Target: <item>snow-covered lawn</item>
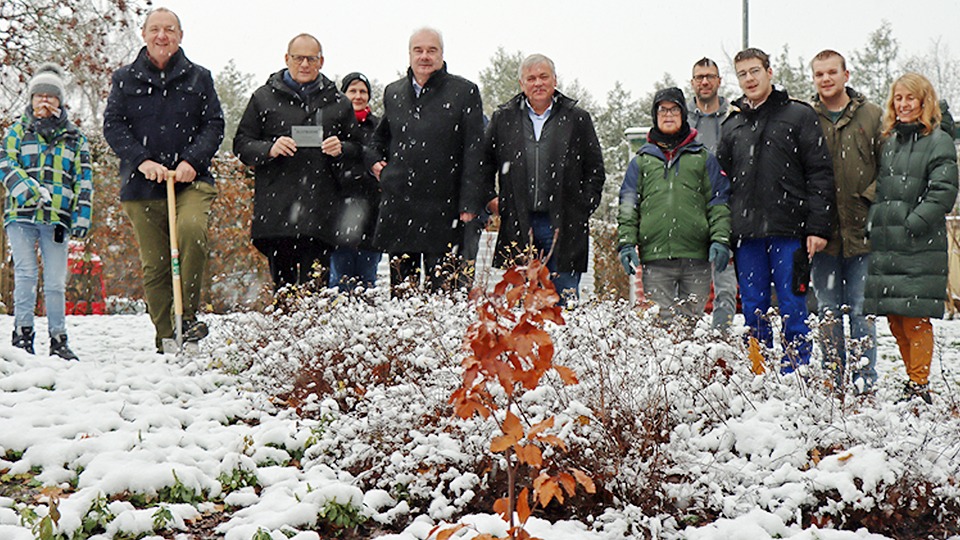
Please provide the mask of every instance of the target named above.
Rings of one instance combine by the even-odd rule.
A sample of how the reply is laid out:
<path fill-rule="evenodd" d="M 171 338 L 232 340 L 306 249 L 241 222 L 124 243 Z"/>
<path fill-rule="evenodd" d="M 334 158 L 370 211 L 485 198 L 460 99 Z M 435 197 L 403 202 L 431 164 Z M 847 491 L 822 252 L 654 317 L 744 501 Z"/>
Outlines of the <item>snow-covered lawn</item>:
<path fill-rule="evenodd" d="M 447 353 L 457 348 L 468 311 L 452 307 L 448 327 L 425 326 L 393 333 L 410 344 L 403 369 L 419 374 L 420 386 L 369 387 L 345 409 L 346 398 L 288 402 L 312 411 L 303 417 L 274 397 L 295 375 L 295 366 L 283 366 L 284 344 L 260 343 L 257 358 L 237 343 L 255 337 L 266 324 L 259 316 L 209 316 L 212 333 L 195 359 L 153 353 L 152 327 L 146 315 L 69 317 L 70 342 L 82 360 L 71 363 L 47 356 L 46 319 L 39 319 L 36 357 L 9 345 L 12 317 L 0 318 L 0 540 L 34 539 L 31 527 L 47 514 L 47 498 L 38 495 L 40 485 L 59 487 L 59 532 L 94 531 L 94 538 L 195 538 L 191 523 L 217 515 L 216 537 L 247 540 L 263 530 L 275 538 L 320 539 L 319 526 L 341 517 L 348 524 L 364 517 L 385 530 L 398 523 L 406 525 L 385 539 L 420 540 L 441 520 L 456 521 L 474 496 L 484 490 L 483 471 L 464 468 L 489 445 L 490 428 L 478 419 L 433 432 L 407 429 L 411 416 L 428 414 L 457 383 L 458 361 Z M 935 404 L 895 403 L 906 375 L 884 319 L 879 319 L 879 388 L 874 400 L 834 400 L 814 382 L 772 374 L 753 377 L 738 346 L 703 339 L 673 344 L 664 334 L 644 342 L 629 332 L 618 334 L 617 325 L 638 324 L 636 313 L 613 320 L 617 306 L 572 312 L 558 339 L 558 361 L 581 372 L 581 388 L 530 395 L 555 411 L 570 445 L 587 452 L 599 437 L 592 351 L 608 349 L 624 370 L 605 379 L 620 381 L 620 395 L 606 397 L 611 403 L 642 402 L 660 391 L 674 418 L 662 449 L 664 493 L 678 509 L 714 509 L 714 522 L 683 523 L 668 515 L 650 516 L 624 501 L 589 519 L 552 523 L 534 518 L 528 532 L 545 540 L 616 539 L 646 536 L 699 539 L 814 539 L 885 538 L 865 531 L 840 531 L 842 515 L 889 505 L 886 488 L 908 479 L 935 501 L 960 502 L 960 321 L 935 321 L 938 346 L 931 379 Z M 358 358 L 379 354 L 372 327 L 400 314 L 378 312 L 365 321 L 363 307 L 346 308 L 345 318 L 298 330 L 288 343 L 308 350 L 334 338 Z M 644 475 L 648 457 L 627 455 L 616 466 L 620 490 Z M 721 357 L 729 367 L 727 374 L 701 387 L 690 370 Z M 479 532 L 505 533 L 503 521 L 491 514 L 471 514 L 459 520 Z M 818 508 L 824 530 L 802 523 L 801 514 Z M 424 496 L 434 501 L 426 509 L 415 505 Z M 436 470 L 418 481 L 418 468 Z M 436 420 L 439 427 L 455 425 L 454 419 Z M 404 430 L 402 441 L 391 439 L 397 427 Z M 608 473 L 612 464 L 600 463 L 595 471 Z M 442 303 L 409 309 L 444 309 Z M 399 496 L 396 485 L 410 491 Z"/>

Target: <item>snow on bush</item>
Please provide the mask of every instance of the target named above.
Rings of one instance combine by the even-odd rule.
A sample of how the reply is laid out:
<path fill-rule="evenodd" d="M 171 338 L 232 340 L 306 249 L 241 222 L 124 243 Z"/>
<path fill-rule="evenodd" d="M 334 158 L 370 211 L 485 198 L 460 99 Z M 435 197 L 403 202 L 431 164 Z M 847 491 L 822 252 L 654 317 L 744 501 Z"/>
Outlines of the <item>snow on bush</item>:
<path fill-rule="evenodd" d="M 836 394 L 827 372 L 814 365 L 798 375 L 780 376 L 773 367 L 760 377 L 751 371 L 740 339 L 724 340 L 706 328 L 663 328 L 643 313 L 616 302 L 586 303 L 566 313 L 566 326 L 549 326 L 557 348 L 556 362 L 576 370 L 581 384 L 567 387 L 554 375 L 524 397 L 531 421 L 556 413 L 556 432 L 572 446 L 568 465 L 584 469 L 596 480 L 601 493 L 592 498 L 579 496 L 565 515 L 594 521 L 595 528 L 622 527 L 622 516 L 631 516 L 628 533 L 680 530 L 685 526 L 764 511 L 771 522 L 850 528 L 865 525 L 892 532 L 897 525 L 883 525 L 881 517 L 947 523 L 955 528 L 960 504 L 957 473 L 960 462 L 960 421 L 956 412 L 957 375 L 945 372 L 941 394 L 932 408 L 895 402 L 899 387 L 892 382 L 871 399 Z M 316 295 L 288 296 L 266 315 L 238 315 L 225 320 L 226 335 L 245 336 L 223 345 L 225 363 L 311 421 L 313 435 L 303 451 L 303 468 L 326 467 L 349 473 L 355 485 L 409 505 L 409 515 L 425 514 L 435 520 L 453 521 L 464 513 L 487 510 L 492 500 L 503 495 L 503 461 L 489 450 L 492 427 L 476 419 L 458 420 L 451 415 L 447 399 L 459 381 L 464 330 L 475 318 L 464 299 L 414 296 L 398 302 L 373 294 L 354 296 Z M 944 347 L 941 353 L 956 361 L 957 351 Z M 230 364 L 229 356 L 254 360 Z M 607 514 L 610 507 L 620 510 L 617 518 Z"/>

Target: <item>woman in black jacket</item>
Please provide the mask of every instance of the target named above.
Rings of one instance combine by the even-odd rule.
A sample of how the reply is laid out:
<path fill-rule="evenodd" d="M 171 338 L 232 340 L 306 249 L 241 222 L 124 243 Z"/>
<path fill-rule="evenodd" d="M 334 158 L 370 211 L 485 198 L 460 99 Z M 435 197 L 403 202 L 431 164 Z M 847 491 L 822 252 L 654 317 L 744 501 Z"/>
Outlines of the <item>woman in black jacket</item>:
<path fill-rule="evenodd" d="M 375 285 L 381 253 L 373 247 L 372 240 L 376 225 L 380 191 L 377 180 L 361 161 L 357 159 L 352 166 L 345 166 L 341 180 L 340 191 L 342 198 L 337 230 L 339 235 L 336 250 L 332 253 L 329 286 L 339 288 L 343 293 L 358 285 L 371 289 Z M 369 104 L 371 86 L 366 76 L 358 72 L 352 72 L 342 79 L 341 90 L 351 102 L 364 143 L 370 142 L 379 120 L 371 111 Z"/>

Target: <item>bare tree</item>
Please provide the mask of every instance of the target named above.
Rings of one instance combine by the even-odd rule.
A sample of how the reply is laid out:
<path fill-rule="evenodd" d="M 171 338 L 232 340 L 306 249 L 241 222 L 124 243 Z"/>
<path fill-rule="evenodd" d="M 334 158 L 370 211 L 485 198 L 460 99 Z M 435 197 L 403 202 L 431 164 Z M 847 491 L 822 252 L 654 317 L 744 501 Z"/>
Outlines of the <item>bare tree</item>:
<path fill-rule="evenodd" d="M 922 74 L 929 78 L 936 90 L 939 97 L 955 107 L 959 105 L 960 95 L 960 60 L 952 56 L 948 47 L 943 41 L 942 35 L 932 39 L 927 53 L 910 56 L 902 65 L 904 71 L 914 71 Z"/>
<path fill-rule="evenodd" d="M 136 45 L 136 22 L 146 11 L 139 0 L 3 0 L 0 4 L 0 93 L 0 115 L 7 116 L 24 106 L 23 88 L 37 66 L 43 62 L 54 62 L 63 66 L 72 79 L 69 91 L 75 92 L 79 100 L 73 102 L 75 115 L 91 125 L 99 125 L 101 113 L 100 107 L 110 88 L 110 75 L 115 68 L 129 60 L 130 52 Z"/>

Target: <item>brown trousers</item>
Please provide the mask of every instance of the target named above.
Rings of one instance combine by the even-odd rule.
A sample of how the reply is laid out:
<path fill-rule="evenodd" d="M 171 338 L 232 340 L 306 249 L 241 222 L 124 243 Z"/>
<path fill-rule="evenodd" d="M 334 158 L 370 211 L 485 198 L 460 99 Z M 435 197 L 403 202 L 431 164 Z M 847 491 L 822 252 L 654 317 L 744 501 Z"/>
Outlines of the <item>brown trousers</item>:
<path fill-rule="evenodd" d="M 929 318 L 920 318 L 900 316 L 890 314 L 887 318 L 891 332 L 897 341 L 905 366 L 907 374 L 910 380 L 919 384 L 927 384 L 933 355 L 934 339 L 933 327 Z"/>

